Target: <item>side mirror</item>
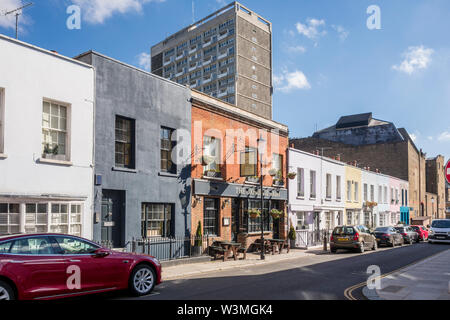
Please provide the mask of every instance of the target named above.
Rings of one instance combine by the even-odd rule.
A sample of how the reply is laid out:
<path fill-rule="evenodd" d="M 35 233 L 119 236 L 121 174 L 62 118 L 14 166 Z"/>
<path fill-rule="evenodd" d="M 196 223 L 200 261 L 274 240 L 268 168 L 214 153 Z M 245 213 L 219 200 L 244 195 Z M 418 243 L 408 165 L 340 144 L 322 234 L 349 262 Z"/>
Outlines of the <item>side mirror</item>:
<path fill-rule="evenodd" d="M 108 256 L 110 253 L 110 251 L 104 248 L 99 248 L 99 249 L 95 251 L 93 255 L 95 256 L 93 257 L 102 258 Z"/>

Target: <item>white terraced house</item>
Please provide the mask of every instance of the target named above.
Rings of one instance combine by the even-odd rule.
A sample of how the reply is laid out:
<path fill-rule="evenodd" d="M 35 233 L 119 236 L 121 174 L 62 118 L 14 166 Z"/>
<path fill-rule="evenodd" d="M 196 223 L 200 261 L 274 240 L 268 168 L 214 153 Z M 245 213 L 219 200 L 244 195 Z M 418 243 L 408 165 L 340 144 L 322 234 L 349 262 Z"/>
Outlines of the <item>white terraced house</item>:
<path fill-rule="evenodd" d="M 18 233 L 65 233 L 92 238 L 93 155 L 94 87 L 94 71 L 91 66 L 46 50 L 0 35 L 0 231 L 0 235 Z"/>

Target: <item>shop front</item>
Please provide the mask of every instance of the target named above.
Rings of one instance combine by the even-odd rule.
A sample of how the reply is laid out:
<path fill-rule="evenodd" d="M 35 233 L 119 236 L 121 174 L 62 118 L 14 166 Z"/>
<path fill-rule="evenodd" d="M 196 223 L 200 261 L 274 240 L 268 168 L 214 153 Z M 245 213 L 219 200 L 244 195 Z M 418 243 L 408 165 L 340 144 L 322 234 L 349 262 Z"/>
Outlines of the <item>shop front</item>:
<path fill-rule="evenodd" d="M 285 212 L 285 208 L 287 200 L 287 189 L 283 188 L 264 187 L 263 198 L 263 205 L 261 210 L 261 196 L 260 187 L 255 185 L 236 184 L 219 181 L 211 181 L 200 179 L 194 179 L 193 205 L 195 211 L 203 210 L 203 217 L 199 221 L 203 226 L 204 236 L 225 240 L 230 240 L 242 243 L 245 236 L 248 248 L 256 239 L 261 238 L 261 227 L 264 232 L 264 237 L 278 239 L 285 239 L 287 234 Z M 253 217 L 248 213 L 255 209 L 261 212 L 260 217 Z M 281 216 L 276 217 L 275 212 L 282 212 Z"/>
<path fill-rule="evenodd" d="M 409 225 L 410 219 L 410 212 L 409 207 L 400 207 L 400 222 L 401 222 L 406 225 Z"/>

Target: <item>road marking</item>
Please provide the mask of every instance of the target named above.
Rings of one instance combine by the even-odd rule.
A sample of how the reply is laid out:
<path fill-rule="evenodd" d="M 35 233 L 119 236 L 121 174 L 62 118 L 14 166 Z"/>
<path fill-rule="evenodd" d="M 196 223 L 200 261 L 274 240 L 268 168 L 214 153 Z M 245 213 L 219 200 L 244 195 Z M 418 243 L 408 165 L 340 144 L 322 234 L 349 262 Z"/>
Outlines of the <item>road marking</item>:
<path fill-rule="evenodd" d="M 407 268 L 411 266 L 419 263 L 423 261 L 438 255 L 446 251 L 445 249 L 444 251 L 438 252 L 432 255 L 416 261 L 400 268 L 390 272 L 382 275 L 374 279 L 381 279 L 386 277 L 394 273 L 398 272 Z M 367 282 L 363 282 L 358 284 L 357 284 L 348 288 L 344 291 L 344 295 L 347 299 L 348 300 L 359 300 L 353 296 L 353 291 L 362 287 L 366 286 Z"/>

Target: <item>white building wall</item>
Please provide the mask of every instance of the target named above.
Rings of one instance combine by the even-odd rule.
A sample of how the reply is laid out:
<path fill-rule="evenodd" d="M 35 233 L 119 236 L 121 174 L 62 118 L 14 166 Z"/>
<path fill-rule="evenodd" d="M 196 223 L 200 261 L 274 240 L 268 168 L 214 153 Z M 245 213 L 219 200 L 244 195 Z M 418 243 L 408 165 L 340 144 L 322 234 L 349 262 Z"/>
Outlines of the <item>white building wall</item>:
<path fill-rule="evenodd" d="M 374 172 L 366 170 L 362 170 L 362 188 L 361 193 L 363 206 L 362 221 L 366 226 L 371 227 L 377 227 L 379 223 L 379 214 L 378 210 L 379 208 L 378 197 L 379 189 L 378 174 Z M 372 208 L 365 206 L 367 202 L 374 202 L 378 204 Z M 365 199 L 365 185 L 367 185 L 367 199 Z M 371 186 L 373 186 L 373 199 L 372 197 Z M 367 225 L 366 220 L 367 218 L 369 222 Z"/>
<path fill-rule="evenodd" d="M 82 203 L 82 229 L 81 236 L 92 238 L 93 151 L 94 91 L 94 69 L 84 64 L 0 35 L 0 88 L 4 88 L 4 155 L 0 160 L 0 203 L 21 203 L 21 231 L 23 231 L 25 203 L 35 202 L 54 203 Z M 68 106 L 68 147 L 70 158 L 66 162 L 48 163 L 42 157 L 42 116 L 44 99 L 50 99 Z"/>
<path fill-rule="evenodd" d="M 312 224 L 314 216 L 319 220 L 319 229 L 323 229 L 328 227 L 332 228 L 339 224 L 339 212 L 341 212 L 341 221 L 343 221 L 343 213 L 345 205 L 345 166 L 343 163 L 295 149 L 289 149 L 289 172 L 294 172 L 298 174 L 295 179 L 289 181 L 289 210 L 290 224 L 297 228 L 298 223 L 298 213 L 304 213 L 313 214 L 310 218 L 308 225 L 308 230 L 313 230 L 317 229 L 316 220 Z M 299 177 L 298 172 L 299 168 L 304 170 L 304 196 L 298 196 L 298 185 Z M 316 197 L 312 199 L 310 189 L 310 171 L 316 171 Z M 331 197 L 327 198 L 327 174 L 331 174 Z M 340 176 L 340 189 L 341 199 L 337 198 L 337 176 Z M 327 213 L 330 213 L 330 219 L 327 227 Z"/>
<path fill-rule="evenodd" d="M 377 198 L 378 206 L 377 205 L 378 214 L 377 218 L 378 226 L 385 226 L 390 225 L 388 220 L 390 216 L 390 193 L 389 195 L 390 189 L 390 177 L 386 175 L 381 174 L 377 174 L 377 183 L 378 187 L 377 188 L 378 190 L 380 185 L 382 188 L 381 201 L 378 200 L 380 197 Z M 387 194 L 385 197 L 385 188 L 387 188 Z"/>

